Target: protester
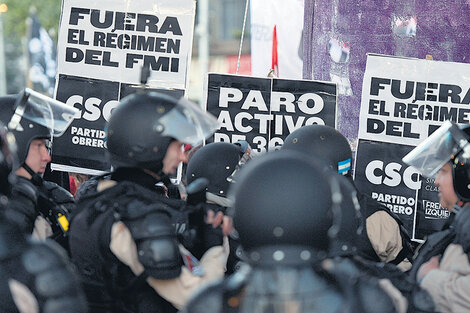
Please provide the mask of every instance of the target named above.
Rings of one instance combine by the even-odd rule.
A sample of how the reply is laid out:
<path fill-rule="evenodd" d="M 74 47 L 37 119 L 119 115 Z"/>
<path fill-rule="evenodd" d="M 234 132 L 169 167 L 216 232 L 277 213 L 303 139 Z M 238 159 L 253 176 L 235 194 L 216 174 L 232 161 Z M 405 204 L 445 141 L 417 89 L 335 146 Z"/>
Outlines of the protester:
<path fill-rule="evenodd" d="M 429 137 L 403 158 L 404 162 L 416 168 L 424 177 L 435 177 L 440 190 L 440 197 L 441 205 L 455 212 L 455 218 L 449 228 L 429 238 L 423 247 L 425 255 L 415 265 L 420 267 L 410 274 L 416 274 L 416 279 L 422 288 L 428 291 L 436 305 L 436 310 L 440 312 L 466 312 L 470 310 L 470 264 L 469 260 L 470 252 L 470 144 L 470 126 L 464 126 L 462 130 L 452 122 L 447 121 Z M 430 248 L 434 250 L 434 254 L 426 253 Z"/>
<path fill-rule="evenodd" d="M 340 207 L 341 211 L 341 219 L 335 235 L 331 237 L 331 243 L 329 253 L 331 260 L 328 264 L 330 272 L 334 274 L 340 273 L 344 277 L 342 285 L 349 286 L 353 284 L 352 288 L 356 289 L 360 286 L 365 289 L 369 289 L 370 293 L 358 292 L 357 301 L 361 302 L 365 312 L 385 312 L 393 309 L 397 312 L 434 312 L 434 306 L 429 294 L 408 278 L 407 274 L 392 264 L 367 260 L 357 254 L 357 247 L 358 239 L 364 230 L 363 220 L 361 216 L 361 210 L 357 196 L 357 192 L 349 179 L 341 175 L 337 175 L 340 187 L 342 200 Z M 371 296 L 376 301 L 370 302 Z M 388 305 L 393 301 L 393 307 Z M 370 295 L 373 291 L 376 295 Z"/>
<path fill-rule="evenodd" d="M 84 174 L 76 173 L 69 173 L 69 178 L 70 192 L 75 198 L 76 196 L 76 194 L 81 185 L 89 179 L 89 176 Z"/>
<path fill-rule="evenodd" d="M 408 270 L 411 268 L 412 250 L 410 238 L 400 219 L 383 205 L 379 203 L 366 194 L 360 192 L 359 186 L 357 196 L 360 204 L 362 217 L 365 221 L 365 228 L 357 244 L 358 252 L 362 257 L 378 262 L 388 262 L 396 265 L 403 270 Z M 306 154 L 311 158 L 317 158 L 323 160 L 335 171 L 349 178 L 354 185 L 351 174 L 351 168 L 352 154 L 350 146 L 347 140 L 343 135 L 333 128 L 325 125 L 312 125 L 299 128 L 286 137 L 285 142 L 281 149 L 299 151 Z"/>
<path fill-rule="evenodd" d="M 51 241 L 39 242 L 28 240 L 23 232 L 19 229 L 17 225 L 5 218 L 5 207 L 10 206 L 8 196 L 12 187 L 10 183 L 16 184 L 17 176 L 11 173 L 12 169 L 16 167 L 16 158 L 15 153 L 16 149 L 14 136 L 4 130 L 3 123 L 0 127 L 0 287 L 2 299 L 0 303 L 0 313 L 28 313 L 33 312 L 56 313 L 83 313 L 87 312 L 84 294 L 79 285 L 78 279 L 73 271 L 65 253 L 57 244 Z"/>
<path fill-rule="evenodd" d="M 16 96 L 8 96 L 0 98 L 0 120 L 7 125 L 10 132 L 15 136 L 18 149 L 19 164 L 15 171 L 17 178 L 16 183 L 12 186 L 11 199 L 10 205 L 6 208 L 6 216 L 17 224 L 23 232 L 29 234 L 33 233 L 37 238 L 51 237 L 67 249 L 67 233 L 69 225 L 69 216 L 75 207 L 73 196 L 65 189 L 52 182 L 46 181 L 42 178 L 47 165 L 51 161 L 50 152 L 53 136 L 59 136 L 70 124 L 76 109 L 27 89 Z"/>
<path fill-rule="evenodd" d="M 174 173 L 179 163 L 187 159 L 181 148 L 184 142 L 195 146 L 217 128 L 216 119 L 185 100 L 177 101 L 170 97 L 154 92 L 140 92 L 124 98 L 114 111 L 107 126 L 107 151 L 114 170 L 109 179 L 98 180 L 97 191 L 86 194 L 78 201 L 79 212 L 73 219 L 71 225 L 70 243 L 72 258 L 80 273 L 84 289 L 88 299 L 90 312 L 175 312 L 185 304 L 191 293 L 207 281 L 223 276 L 227 255 L 222 245 L 222 235 L 213 235 L 213 242 L 204 242 L 204 254 L 198 264 L 179 243 L 172 221 L 172 212 L 185 209 L 182 200 L 170 199 L 158 192 L 155 187 L 165 175 Z M 218 225 L 221 221 L 214 221 L 213 214 L 200 229 L 217 234 L 217 230 L 210 224 Z M 182 260 L 188 262 L 186 267 Z"/>

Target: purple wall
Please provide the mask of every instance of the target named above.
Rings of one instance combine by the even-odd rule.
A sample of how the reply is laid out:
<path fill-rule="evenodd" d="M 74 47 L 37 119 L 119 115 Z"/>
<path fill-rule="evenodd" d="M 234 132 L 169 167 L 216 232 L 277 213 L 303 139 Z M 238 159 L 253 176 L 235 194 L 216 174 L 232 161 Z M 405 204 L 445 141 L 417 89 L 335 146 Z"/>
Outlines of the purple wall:
<path fill-rule="evenodd" d="M 348 139 L 354 140 L 357 136 L 363 74 L 365 69 L 366 53 L 375 53 L 422 58 L 429 54 L 436 60 L 470 63 L 470 0 L 427 0 L 406 1 L 402 0 L 305 0 L 304 35 L 304 64 L 303 75 L 305 79 L 332 80 L 332 75 L 343 82 L 340 86 L 340 92 L 353 94 L 351 96 L 339 95 L 338 128 Z M 415 20 L 417 27 L 413 27 Z"/>

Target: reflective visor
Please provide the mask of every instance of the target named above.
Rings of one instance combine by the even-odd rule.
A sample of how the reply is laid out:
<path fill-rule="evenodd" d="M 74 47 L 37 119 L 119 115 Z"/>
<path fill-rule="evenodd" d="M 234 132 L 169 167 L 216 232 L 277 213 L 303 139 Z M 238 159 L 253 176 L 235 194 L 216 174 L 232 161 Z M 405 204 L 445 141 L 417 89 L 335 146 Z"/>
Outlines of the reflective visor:
<path fill-rule="evenodd" d="M 63 134 L 73 120 L 79 110 L 71 106 L 41 94 L 26 87 L 21 97 L 17 102 L 15 112 L 8 126 L 9 128 L 13 129 L 17 128 L 22 118 L 25 118 L 38 124 L 46 127 L 51 130 L 51 134 L 57 137 Z"/>
<path fill-rule="evenodd" d="M 200 144 L 218 129 L 218 122 L 216 118 L 210 114 L 202 110 L 195 104 L 183 98 L 179 100 L 177 105 L 166 114 L 161 117 L 157 122 L 163 126 L 162 136 L 166 136 L 171 137 L 183 143 L 195 146 Z"/>
<path fill-rule="evenodd" d="M 417 169 L 424 177 L 435 177 L 444 164 L 452 159 L 456 156 L 463 150 L 470 150 L 470 147 L 468 139 L 465 133 L 459 129 L 459 127 L 452 122 L 447 121 L 430 136 L 404 157 L 403 162 Z"/>

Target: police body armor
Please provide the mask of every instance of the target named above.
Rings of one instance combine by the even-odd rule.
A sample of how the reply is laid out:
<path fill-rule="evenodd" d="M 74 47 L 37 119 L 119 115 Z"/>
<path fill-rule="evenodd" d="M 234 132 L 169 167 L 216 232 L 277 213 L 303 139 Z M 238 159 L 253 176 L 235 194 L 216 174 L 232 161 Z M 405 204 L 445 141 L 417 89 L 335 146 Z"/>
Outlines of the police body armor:
<path fill-rule="evenodd" d="M 389 263 L 397 265 L 406 258 L 412 263 L 413 251 L 409 235 L 400 219 L 392 212 L 387 208 L 367 195 L 358 191 L 357 197 L 361 208 L 361 211 L 364 221 L 376 212 L 383 211 L 387 212 L 399 225 L 402 242 L 402 249 L 395 259 Z M 359 238 L 357 245 L 359 255 L 366 259 L 378 262 L 382 262 L 373 248 L 369 238 L 367 232 L 363 231 Z"/>
<path fill-rule="evenodd" d="M 69 252 L 68 240 L 69 220 L 76 207 L 73 195 L 65 189 L 54 182 L 42 181 L 42 183 L 39 187 L 39 193 L 37 206 L 39 213 L 49 224 L 52 230 L 52 235 L 49 237 L 57 242 Z"/>
<path fill-rule="evenodd" d="M 149 276 L 159 279 L 170 279 L 178 277 L 181 271 L 182 261 L 179 251 L 174 228 L 171 224 L 170 214 L 173 209 L 167 203 L 171 199 L 166 199 L 135 183 L 124 181 L 102 192 L 83 197 L 78 204 L 81 210 L 73 217 L 70 235 L 70 246 L 73 261 L 76 265 L 81 276 L 83 286 L 88 300 L 91 313 L 158 312 L 173 312 L 177 311 L 172 305 L 160 296 L 147 283 L 145 279 Z M 137 247 L 139 260 L 146 270 L 140 276 L 136 277 L 129 267 L 119 261 L 110 250 L 111 227 L 118 221 L 123 222 L 130 231 Z"/>
<path fill-rule="evenodd" d="M 52 241 L 40 242 L 27 242 L 19 231 L 1 220 L 0 225 L 2 229 L 0 251 L 0 275 L 1 279 L 0 290 L 2 297 L 0 304 L 0 311 L 6 313 L 15 313 L 19 312 L 13 299 L 12 290 L 14 284 L 25 286 L 36 300 L 39 311 L 45 313 L 83 313 L 87 312 L 84 294 L 80 287 L 78 279 L 74 274 L 71 269 L 64 251 Z M 6 227 L 13 231 L 3 232 Z"/>
<path fill-rule="evenodd" d="M 75 204 L 73 196 L 66 190 L 55 183 L 41 180 L 36 182 L 18 176 L 11 190 L 11 199 L 6 206 L 6 214 L 7 218 L 20 227 L 21 231 L 27 234 L 31 234 L 34 228 L 36 219 L 39 215 L 47 221 L 51 228 L 52 232 L 51 238 L 58 242 L 61 246 L 68 250 L 67 231 L 68 233 L 70 215 L 75 210 Z"/>

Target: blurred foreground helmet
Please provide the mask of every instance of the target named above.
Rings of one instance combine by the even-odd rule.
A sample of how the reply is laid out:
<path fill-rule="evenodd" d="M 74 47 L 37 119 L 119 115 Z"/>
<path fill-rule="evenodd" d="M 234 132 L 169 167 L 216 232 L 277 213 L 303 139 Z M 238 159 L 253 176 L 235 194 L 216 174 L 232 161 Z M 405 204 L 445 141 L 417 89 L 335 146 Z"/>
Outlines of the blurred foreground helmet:
<path fill-rule="evenodd" d="M 337 256 L 347 256 L 355 254 L 357 249 L 356 245 L 360 235 L 363 230 L 361 208 L 357 196 L 357 192 L 355 188 L 347 178 L 340 175 L 336 175 L 341 193 L 342 197 L 340 207 L 341 211 L 340 218 L 334 221 L 338 228 L 336 233 L 332 240 L 330 250 L 330 256 L 334 257 Z"/>
<path fill-rule="evenodd" d="M 253 265 L 295 265 L 313 261 L 324 256 L 329 244 L 329 231 L 332 225 L 334 205 L 338 205 L 337 189 L 332 192 L 334 184 L 330 177 L 324 172 L 324 166 L 308 160 L 303 155 L 293 151 L 281 151 L 266 155 L 252 161 L 243 168 L 233 189 L 234 205 L 234 225 L 239 234 L 241 244 L 247 255 L 248 261 Z"/>
<path fill-rule="evenodd" d="M 0 97 L 0 121 L 4 123 L 10 132 L 12 132 L 16 139 L 18 160 L 20 165 L 25 162 L 31 141 L 35 139 L 45 139 L 49 141 L 48 144 L 52 144 L 52 136 L 58 137 L 63 134 L 72 121 L 78 110 L 77 109 L 27 88 L 17 96 L 11 96 Z"/>
<path fill-rule="evenodd" d="M 18 167 L 18 163 L 16 155 L 16 144 L 14 136 L 12 133 L 8 132 L 0 121 L 0 194 L 5 195 L 9 195 L 11 185 L 14 181 L 16 179 L 16 175 L 12 175 L 12 171 Z"/>
<path fill-rule="evenodd" d="M 430 136 L 415 148 L 403 158 L 403 162 L 415 168 L 425 177 L 436 177 L 441 168 L 445 163 L 450 162 L 452 170 L 454 190 L 460 201 L 466 202 L 470 202 L 470 126 L 467 125 L 460 128 L 451 121 L 447 121 Z"/>
<path fill-rule="evenodd" d="M 188 185 L 197 179 L 203 177 L 209 179 L 209 184 L 206 191 L 217 196 L 226 197 L 231 182 L 233 182 L 240 169 L 251 157 L 251 149 L 246 141 L 234 144 L 225 142 L 217 142 L 208 144 L 200 149 L 193 155 L 188 163 L 186 174 Z"/>
<path fill-rule="evenodd" d="M 287 136 L 281 149 L 291 150 L 295 150 L 309 155 L 313 157 L 317 157 L 324 160 L 334 170 L 343 175 L 349 176 L 351 173 L 351 164 L 352 152 L 348 141 L 340 132 L 330 126 L 322 125 L 311 125 L 301 127 Z"/>
<path fill-rule="evenodd" d="M 216 130 L 218 125 L 217 120 L 211 115 L 201 110 L 194 104 L 184 99 L 178 100 L 157 92 L 140 92 L 125 97 L 111 115 L 107 128 L 107 146 L 111 164 L 115 167 L 140 167 L 159 173 L 163 166 L 163 160 L 169 145 L 174 139 L 195 147 Z"/>

